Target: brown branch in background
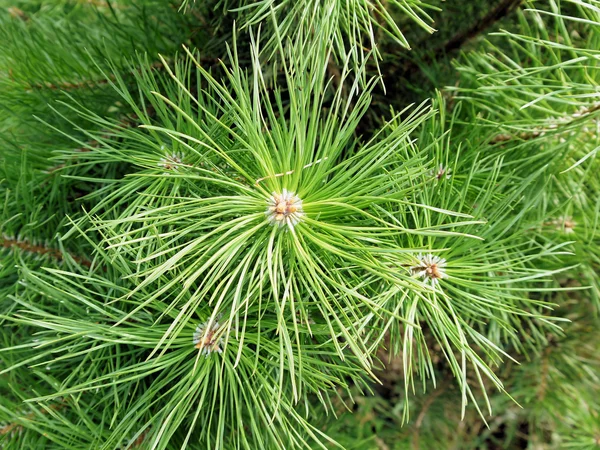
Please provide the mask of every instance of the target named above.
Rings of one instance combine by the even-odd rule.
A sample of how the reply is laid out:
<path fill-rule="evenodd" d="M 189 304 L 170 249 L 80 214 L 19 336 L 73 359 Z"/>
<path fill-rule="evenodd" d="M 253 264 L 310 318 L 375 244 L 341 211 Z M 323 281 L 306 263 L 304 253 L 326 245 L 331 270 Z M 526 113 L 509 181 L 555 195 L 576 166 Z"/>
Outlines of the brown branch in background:
<path fill-rule="evenodd" d="M 61 261 L 65 260 L 65 255 L 60 250 L 39 245 L 31 244 L 27 242 L 14 239 L 10 239 L 5 237 L 6 238 L 0 238 L 0 247 L 7 249 L 17 248 L 25 252 L 35 254 L 42 256 L 47 255 L 56 260 Z M 83 266 L 91 267 L 91 262 L 78 256 L 70 255 L 71 258 L 77 263 Z"/>
<path fill-rule="evenodd" d="M 531 132 L 521 132 L 513 135 L 506 133 L 502 133 L 495 136 L 490 142 L 491 144 L 495 144 L 507 142 L 514 140 L 516 138 L 520 140 L 531 140 L 536 138 L 540 136 L 545 132 L 542 131 L 535 131 Z"/>
<path fill-rule="evenodd" d="M 423 65 L 428 65 L 450 53 L 460 50 L 466 43 L 486 31 L 519 7 L 525 0 L 503 0 L 495 7 L 468 29 L 459 32 L 455 35 L 443 45 L 436 49 L 431 54 L 424 56 L 420 63 Z M 419 64 L 414 60 L 407 60 L 402 70 L 404 73 L 419 71 Z M 397 73 L 392 75 L 397 78 Z"/>
<path fill-rule="evenodd" d="M 592 107 L 584 109 L 572 115 L 565 121 L 558 123 L 554 123 L 543 129 L 538 129 L 528 132 L 522 132 L 515 134 L 501 133 L 492 138 L 490 142 L 492 144 L 498 144 L 503 143 L 517 139 L 522 140 L 531 140 L 541 136 L 548 132 L 556 132 L 558 129 L 566 127 L 581 119 L 586 117 L 600 110 L 600 102 Z"/>
<path fill-rule="evenodd" d="M 91 140 L 87 142 L 87 146 L 76 149 L 74 151 L 76 154 L 70 156 L 68 160 L 63 163 L 51 167 L 46 170 L 46 173 L 51 174 L 66 166 L 67 162 L 71 162 L 79 158 L 78 157 L 77 153 L 83 153 L 90 152 L 92 148 L 96 148 L 100 147 L 101 143 L 97 140 Z M 124 118 L 117 123 L 115 127 L 122 128 L 128 128 L 133 127 L 137 122 L 138 118 L 135 114 L 133 116 Z M 103 130 L 101 136 L 102 139 L 109 139 L 111 134 L 113 130 Z M 148 107 L 148 113 L 153 114 L 154 112 L 151 107 Z"/>
<path fill-rule="evenodd" d="M 425 401 L 417 418 L 413 430 L 413 435 L 412 446 L 414 450 L 418 450 L 420 447 L 420 437 L 419 433 L 423 422 L 429 409 L 436 399 L 445 392 L 449 385 L 449 381 L 445 380 L 429 395 Z"/>
<path fill-rule="evenodd" d="M 377 370 L 377 376 L 381 382 L 381 388 L 384 390 L 381 394 L 385 396 L 392 396 L 395 389 L 396 384 L 403 381 L 405 377 L 402 354 L 394 354 L 391 348 L 390 337 L 389 332 L 384 339 L 384 345 L 377 350 L 377 356 L 384 366 Z"/>
<path fill-rule="evenodd" d="M 191 12 L 193 16 L 197 19 L 203 27 L 209 27 L 210 25 L 204 16 L 198 11 L 194 9 L 192 9 Z"/>
<path fill-rule="evenodd" d="M 50 174 L 55 172 L 65 167 L 66 166 L 66 162 L 51 167 L 46 170 L 46 173 Z M 82 148 L 75 149 L 74 151 L 80 153 L 88 152 L 91 150 L 90 149 L 86 147 L 82 147 Z M 95 148 L 99 146 L 99 145 L 98 141 L 93 140 L 88 142 L 88 145 Z M 74 155 L 69 158 L 69 161 L 73 161 L 77 159 L 77 155 Z"/>
<path fill-rule="evenodd" d="M 466 43 L 479 35 L 518 8 L 525 0 L 503 0 L 487 14 L 470 28 L 458 33 L 452 38 L 442 47 L 435 51 L 436 57 L 445 54 L 458 50 Z"/>
<path fill-rule="evenodd" d="M 22 425 L 15 423 L 11 423 L 7 425 L 0 429 L 0 435 L 6 435 L 19 432 L 23 429 Z"/>
<path fill-rule="evenodd" d="M 116 77 L 112 74 L 108 79 L 92 81 L 87 81 L 79 83 L 62 83 L 58 84 L 48 83 L 35 85 L 31 88 L 41 89 L 46 88 L 54 90 L 58 89 L 63 90 L 70 90 L 107 84 L 111 81 L 115 81 Z M 121 120 L 116 127 L 127 128 L 133 127 L 137 123 L 138 117 L 134 115 Z M 91 151 L 91 148 L 98 148 L 101 143 L 97 140 L 89 140 L 86 146 L 73 150 L 77 153 L 83 153 Z M 46 172 L 50 174 L 65 167 L 68 162 L 77 159 L 77 155 L 72 155 L 68 161 L 48 168 Z M 220 59 L 212 58 L 201 58 L 199 62 L 213 66 L 221 63 Z M 151 68 L 159 70 L 164 68 L 164 63 L 157 61 L 151 64 Z M 102 138 L 109 138 L 112 130 L 104 130 L 102 133 Z M 139 73 L 140 69 L 131 72 L 132 74 Z M 153 115 L 154 111 L 149 108 L 149 113 Z M 14 79 L 11 72 L 11 78 Z"/>
<path fill-rule="evenodd" d="M 116 81 L 116 75 L 110 74 L 108 78 L 95 80 L 87 80 L 79 82 L 65 82 L 53 83 L 49 82 L 30 84 L 29 88 L 33 90 L 47 89 L 56 90 L 73 90 L 85 88 L 93 88 L 99 86 L 105 85 L 112 81 Z M 153 69 L 160 70 L 164 68 L 164 64 L 160 61 L 155 61 L 149 67 Z M 134 75 L 140 73 L 142 69 L 131 70 L 130 74 Z"/>
<path fill-rule="evenodd" d="M 107 79 L 87 80 L 79 82 L 62 82 L 54 83 L 48 82 L 29 84 L 29 90 L 35 90 L 47 89 L 54 90 L 63 90 L 67 91 L 100 86 L 106 85 L 116 80 L 116 75 L 110 74 Z M 220 58 L 213 58 L 208 57 L 204 58 L 200 58 L 200 63 L 211 66 L 211 67 L 221 63 Z M 160 70 L 164 69 L 164 64 L 160 61 L 156 61 L 149 65 L 150 69 Z M 130 71 L 128 75 L 135 75 L 141 72 L 142 68 L 141 68 Z M 11 79 L 14 79 L 11 73 Z"/>

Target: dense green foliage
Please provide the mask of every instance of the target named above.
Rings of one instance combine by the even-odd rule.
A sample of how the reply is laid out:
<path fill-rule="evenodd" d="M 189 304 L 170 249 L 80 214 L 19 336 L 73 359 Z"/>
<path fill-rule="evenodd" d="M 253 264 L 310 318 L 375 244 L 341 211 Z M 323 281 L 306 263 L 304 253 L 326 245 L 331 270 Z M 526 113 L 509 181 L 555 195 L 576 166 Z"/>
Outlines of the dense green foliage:
<path fill-rule="evenodd" d="M 43 1 L 0 2 L 0 194 L 3 199 L 0 222 L 0 449 L 250 449 L 340 448 L 355 449 L 600 449 L 600 182 L 597 178 L 600 120 L 600 3 L 596 0 L 478 1 L 365 0 Z"/>

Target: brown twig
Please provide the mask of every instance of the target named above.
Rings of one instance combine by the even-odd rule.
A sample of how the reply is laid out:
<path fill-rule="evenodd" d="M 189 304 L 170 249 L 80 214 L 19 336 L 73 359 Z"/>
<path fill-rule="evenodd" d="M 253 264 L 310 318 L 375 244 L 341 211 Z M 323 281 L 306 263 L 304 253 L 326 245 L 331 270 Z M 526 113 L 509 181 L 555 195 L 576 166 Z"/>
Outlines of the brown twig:
<path fill-rule="evenodd" d="M 51 167 L 46 170 L 46 173 L 50 174 L 55 172 L 65 167 L 66 166 L 66 162 Z M 75 152 L 79 152 L 81 153 L 90 151 L 90 149 L 85 147 L 83 147 L 75 150 Z M 88 144 L 91 147 L 98 147 L 99 145 L 98 141 L 93 140 L 95 141 L 89 141 Z M 72 155 L 69 159 L 69 161 L 72 161 L 78 158 L 74 155 Z"/>
<path fill-rule="evenodd" d="M 36 245 L 23 241 L 8 238 L 0 238 L 0 247 L 8 249 L 17 248 L 25 252 L 40 255 L 47 255 L 54 259 L 61 261 L 65 260 L 65 255 L 58 249 L 46 247 L 42 245 Z M 83 258 L 69 254 L 70 257 L 77 263 L 83 266 L 91 267 L 91 262 Z"/>
<path fill-rule="evenodd" d="M 109 81 L 114 81 L 115 77 L 111 75 L 108 79 L 92 80 L 88 80 L 80 82 L 75 83 L 67 82 L 60 82 L 56 84 L 50 82 L 29 84 L 29 88 L 33 90 L 40 90 L 46 88 L 52 90 L 73 90 L 85 88 L 92 88 L 101 85 L 105 85 L 109 83 Z"/>
<path fill-rule="evenodd" d="M 330 56 L 327 65 L 327 72 L 332 81 L 332 86 L 337 89 L 342 85 L 342 75 L 339 67 L 336 63 L 331 55 Z"/>

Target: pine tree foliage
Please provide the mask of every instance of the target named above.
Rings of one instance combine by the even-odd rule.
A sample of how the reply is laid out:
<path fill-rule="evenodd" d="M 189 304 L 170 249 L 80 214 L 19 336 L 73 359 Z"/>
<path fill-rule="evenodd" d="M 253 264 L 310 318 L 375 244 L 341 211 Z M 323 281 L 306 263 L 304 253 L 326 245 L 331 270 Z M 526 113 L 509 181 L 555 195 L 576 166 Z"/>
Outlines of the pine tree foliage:
<path fill-rule="evenodd" d="M 600 188 L 598 173 L 600 3 L 595 0 L 482 1 L 482 20 L 437 45 L 421 39 L 444 25 L 445 2 L 432 0 L 346 1 L 53 1 L 0 2 L 0 103 L 0 194 L 4 200 L 0 214 L 0 447 L 4 449 L 256 449 L 341 448 L 353 449 L 600 448 L 598 315 L 600 306 Z M 451 71 L 439 58 L 453 58 Z"/>

